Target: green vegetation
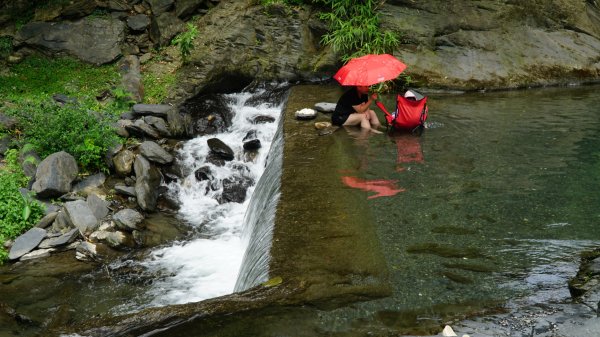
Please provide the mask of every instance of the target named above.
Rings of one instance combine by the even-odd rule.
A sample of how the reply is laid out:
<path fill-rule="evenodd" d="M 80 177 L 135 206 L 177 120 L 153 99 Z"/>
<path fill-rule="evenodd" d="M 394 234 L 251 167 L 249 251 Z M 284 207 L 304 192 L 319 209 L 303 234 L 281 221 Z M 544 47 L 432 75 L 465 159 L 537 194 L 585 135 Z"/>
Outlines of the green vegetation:
<path fill-rule="evenodd" d="M 177 35 L 172 41 L 172 45 L 178 46 L 182 57 L 183 61 L 186 62 L 191 53 L 191 50 L 194 49 L 193 40 L 197 37 L 198 33 L 197 27 L 192 23 L 187 23 L 187 30 Z"/>
<path fill-rule="evenodd" d="M 17 161 L 18 152 L 15 148 L 7 151 L 5 159 L 5 166 L 0 171 L 0 265 L 8 258 L 8 253 L 4 247 L 5 241 L 13 239 L 30 228 L 40 220 L 44 213 L 43 205 L 21 195 L 19 188 L 27 184 L 28 179 L 24 174 Z"/>
<path fill-rule="evenodd" d="M 13 38 L 8 36 L 3 36 L 1 37 L 0 38 L 0 58 L 4 58 L 8 56 L 12 51 L 12 42 Z"/>
<path fill-rule="evenodd" d="M 384 2 L 373 0 L 367 0 L 361 1 L 359 5 L 355 1 L 349 0 L 322 0 L 327 4 L 331 6 L 331 12 L 322 13 L 321 18 L 327 21 L 329 25 L 330 32 L 323 36 L 323 42 L 333 47 L 335 51 L 342 54 L 342 60 L 346 61 L 352 58 L 368 54 L 378 54 L 391 52 L 399 43 L 399 39 L 397 35 L 390 31 L 381 31 L 379 25 L 379 17 L 377 11 L 378 7 Z"/>
<path fill-rule="evenodd" d="M 13 146 L 21 147 L 21 154 L 34 149 L 42 158 L 54 152 L 65 151 L 74 156 L 83 171 L 93 172 L 106 169 L 104 158 L 107 148 L 120 141 L 110 126 L 118 115 L 130 108 L 125 98 L 112 100 L 101 103 L 95 98 L 104 92 L 116 93 L 110 89 L 115 88 L 120 80 L 120 76 L 115 65 L 97 67 L 68 58 L 47 58 L 39 56 L 30 56 L 18 64 L 10 64 L 0 75 L 0 112 L 17 118 L 19 124 L 15 130 L 0 130 L 0 133 L 12 135 Z M 6 259 L 7 253 L 1 246 L 6 240 L 15 238 L 38 222 L 43 213 L 42 206 L 21 195 L 19 188 L 26 186 L 28 181 L 18 163 L 18 149 L 14 148 L 7 151 L 4 162 L 0 163 L 0 262 Z M 61 106 L 52 99 L 53 94 L 63 94 L 75 102 Z M 26 162 L 34 158 L 25 156 L 22 160 Z"/>
<path fill-rule="evenodd" d="M 152 104 L 158 104 L 163 103 L 168 94 L 168 90 L 172 88 L 176 81 L 176 77 L 174 73 L 165 73 L 160 76 L 149 72 L 144 72 L 142 75 L 142 80 L 144 87 L 145 95 L 145 99 L 147 103 Z"/>

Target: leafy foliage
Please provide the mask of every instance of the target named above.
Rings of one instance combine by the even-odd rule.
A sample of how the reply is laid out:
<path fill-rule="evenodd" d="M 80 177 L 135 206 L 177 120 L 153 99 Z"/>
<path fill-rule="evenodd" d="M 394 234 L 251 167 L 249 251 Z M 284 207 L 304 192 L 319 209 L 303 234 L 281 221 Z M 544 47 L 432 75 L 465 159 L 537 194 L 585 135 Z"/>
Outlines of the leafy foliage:
<path fill-rule="evenodd" d="M 44 157 L 55 152 L 64 151 L 73 155 L 82 169 L 88 171 L 107 170 L 104 160 L 104 155 L 108 148 L 118 143 L 119 139 L 114 132 L 111 125 L 115 116 L 88 110 L 75 104 L 68 104 L 62 107 L 51 102 L 40 104 L 31 104 L 23 106 L 19 117 L 24 128 L 24 133 L 29 142 L 34 145 L 40 156 Z"/>
<path fill-rule="evenodd" d="M 390 31 L 381 31 L 379 25 L 379 17 L 376 11 L 383 1 L 367 0 L 361 1 L 360 3 L 350 0 L 325 0 L 323 1 L 331 6 L 331 12 L 322 13 L 320 17 L 329 23 L 330 32 L 323 36 L 322 42 L 332 46 L 336 52 L 342 53 L 342 60 L 346 61 L 352 58 L 368 54 L 379 54 L 389 52 L 399 44 L 399 39 L 397 35 Z"/>
<path fill-rule="evenodd" d="M 27 183 L 28 179 L 24 174 L 17 162 L 18 154 L 18 150 L 12 149 L 7 151 L 6 156 L 6 165 L 0 169 L 0 264 L 5 261 L 8 255 L 2 244 L 7 240 L 14 239 L 37 223 L 44 213 L 44 209 L 42 205 L 32 199 L 27 198 L 20 194 L 19 188 Z"/>
<path fill-rule="evenodd" d="M 197 27 L 191 23 L 187 23 L 187 30 L 177 35 L 172 41 L 172 45 L 178 46 L 182 56 L 184 62 L 186 62 L 188 58 L 191 54 L 191 50 L 194 50 L 193 40 L 197 37 L 198 33 Z"/>
<path fill-rule="evenodd" d="M 168 90 L 172 88 L 176 81 L 176 77 L 174 73 L 166 73 L 159 76 L 149 73 L 144 73 L 142 79 L 144 87 L 145 96 L 145 100 L 150 104 L 157 104 L 162 103 L 168 94 Z"/>

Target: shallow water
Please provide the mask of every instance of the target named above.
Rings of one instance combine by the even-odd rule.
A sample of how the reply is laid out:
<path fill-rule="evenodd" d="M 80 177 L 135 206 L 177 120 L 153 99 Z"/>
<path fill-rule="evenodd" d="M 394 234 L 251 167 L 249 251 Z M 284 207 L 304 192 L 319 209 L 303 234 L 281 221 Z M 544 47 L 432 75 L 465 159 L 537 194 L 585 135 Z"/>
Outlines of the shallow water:
<path fill-rule="evenodd" d="M 559 88 L 453 96 L 430 96 L 428 128 L 421 137 L 405 134 L 367 135 L 350 128 L 334 134 L 342 142 L 349 140 L 352 160 L 340 175 L 343 180 L 350 174 L 364 181 L 386 181 L 402 192 L 385 197 L 350 184 L 348 193 L 362 193 L 371 210 L 391 276 L 394 290 L 393 298 L 360 304 L 357 309 L 339 309 L 331 316 L 348 318 L 347 324 L 356 324 L 359 318 L 377 322 L 398 332 L 413 333 L 435 330 L 445 319 L 519 305 L 565 301 L 569 296 L 566 281 L 576 273 L 579 259 L 577 253 L 584 249 L 600 246 L 600 149 L 600 115 L 597 110 L 600 100 L 597 87 Z M 391 97 L 385 97 L 386 106 L 392 107 Z"/>

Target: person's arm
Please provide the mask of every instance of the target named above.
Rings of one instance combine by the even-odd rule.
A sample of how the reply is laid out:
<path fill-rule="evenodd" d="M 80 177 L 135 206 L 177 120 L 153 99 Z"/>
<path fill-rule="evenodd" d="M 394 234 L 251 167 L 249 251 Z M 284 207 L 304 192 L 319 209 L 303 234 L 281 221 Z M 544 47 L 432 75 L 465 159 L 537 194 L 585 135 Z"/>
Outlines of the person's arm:
<path fill-rule="evenodd" d="M 352 106 L 354 110 L 358 113 L 363 113 L 369 109 L 371 103 L 377 98 L 377 94 L 375 93 L 368 96 L 368 100 L 367 101 L 357 105 Z"/>

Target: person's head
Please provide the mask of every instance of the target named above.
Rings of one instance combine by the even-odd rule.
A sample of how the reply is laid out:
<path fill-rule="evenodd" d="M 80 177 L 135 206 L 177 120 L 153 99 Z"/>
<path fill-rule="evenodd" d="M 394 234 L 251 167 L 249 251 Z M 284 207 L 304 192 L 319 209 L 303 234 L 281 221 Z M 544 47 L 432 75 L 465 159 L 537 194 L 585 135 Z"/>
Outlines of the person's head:
<path fill-rule="evenodd" d="M 357 90 L 358 93 L 361 94 L 368 94 L 369 92 L 369 86 L 356 86 Z"/>

